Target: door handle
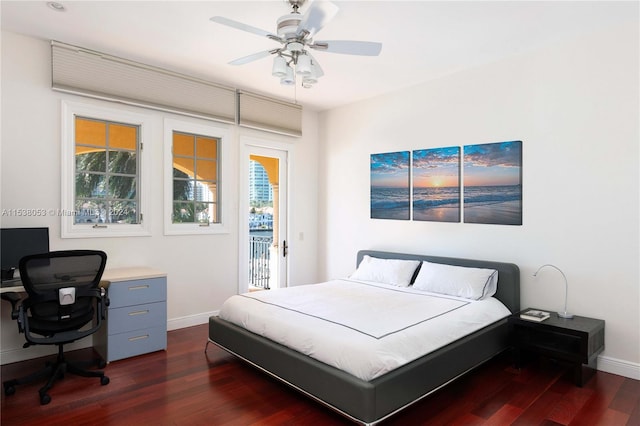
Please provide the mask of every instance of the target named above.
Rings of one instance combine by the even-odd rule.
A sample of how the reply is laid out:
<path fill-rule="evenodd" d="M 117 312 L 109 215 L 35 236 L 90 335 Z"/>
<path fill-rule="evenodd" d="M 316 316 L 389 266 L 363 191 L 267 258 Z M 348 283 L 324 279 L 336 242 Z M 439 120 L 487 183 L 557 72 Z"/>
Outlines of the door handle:
<path fill-rule="evenodd" d="M 288 246 L 286 240 L 283 240 L 283 257 L 286 257 L 288 254 Z"/>

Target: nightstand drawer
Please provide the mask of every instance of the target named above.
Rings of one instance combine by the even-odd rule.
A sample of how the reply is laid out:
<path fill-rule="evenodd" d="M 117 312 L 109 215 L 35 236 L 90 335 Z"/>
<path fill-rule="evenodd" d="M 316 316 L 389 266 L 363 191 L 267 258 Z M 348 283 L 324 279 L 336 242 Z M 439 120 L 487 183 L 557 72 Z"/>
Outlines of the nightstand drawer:
<path fill-rule="evenodd" d="M 166 302 L 157 302 L 148 304 L 122 307 L 121 308 L 109 309 L 108 314 L 109 318 L 108 329 L 109 334 L 118 334 L 123 332 L 137 330 L 157 326 L 162 324 L 166 324 L 167 320 L 166 307 Z"/>
<path fill-rule="evenodd" d="M 166 294 L 166 278 L 156 278 L 115 282 L 110 284 L 108 292 L 111 303 L 109 309 L 118 308 L 124 306 L 130 306 L 154 302 L 165 301 L 167 297 Z"/>
<path fill-rule="evenodd" d="M 517 345 L 523 348 L 535 348 L 546 351 L 565 358 L 573 360 L 577 358 L 581 353 L 581 345 L 582 339 L 576 336 L 547 330 L 543 330 L 532 328 L 519 327 L 518 331 L 514 337 Z"/>
<path fill-rule="evenodd" d="M 159 350 L 166 350 L 167 340 L 167 336 L 166 327 L 155 327 L 147 329 L 138 330 L 109 336 L 108 359 L 113 361 Z"/>

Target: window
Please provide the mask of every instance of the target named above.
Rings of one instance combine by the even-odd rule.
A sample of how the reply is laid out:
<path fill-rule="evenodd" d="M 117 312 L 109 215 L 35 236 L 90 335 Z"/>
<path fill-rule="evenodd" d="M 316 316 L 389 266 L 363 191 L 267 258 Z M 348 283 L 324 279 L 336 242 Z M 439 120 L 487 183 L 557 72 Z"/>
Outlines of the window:
<path fill-rule="evenodd" d="M 219 223 L 218 202 L 218 169 L 217 158 L 219 140 L 217 138 L 174 131 L 172 139 L 173 145 L 172 151 L 173 159 L 173 202 L 172 223 L 195 223 L 204 224 Z"/>
<path fill-rule="evenodd" d="M 140 131 L 139 125 L 134 125 L 90 118 L 75 116 L 75 209 L 74 223 L 87 225 L 104 223 L 115 224 L 137 224 L 141 221 L 137 188 L 138 182 L 139 135 Z"/>
<path fill-rule="evenodd" d="M 221 185 L 226 182 L 222 175 L 221 157 L 227 130 L 200 120 L 185 121 L 165 119 L 165 156 L 168 160 L 165 164 L 165 234 L 193 234 L 226 232 L 223 221 L 223 207 Z"/>
<path fill-rule="evenodd" d="M 62 237 L 86 237 L 150 235 L 143 216 L 145 197 L 142 190 L 145 186 L 143 170 L 143 136 L 146 130 L 148 117 L 119 110 L 65 102 L 63 106 L 63 146 L 62 207 L 57 213 L 62 218 Z"/>

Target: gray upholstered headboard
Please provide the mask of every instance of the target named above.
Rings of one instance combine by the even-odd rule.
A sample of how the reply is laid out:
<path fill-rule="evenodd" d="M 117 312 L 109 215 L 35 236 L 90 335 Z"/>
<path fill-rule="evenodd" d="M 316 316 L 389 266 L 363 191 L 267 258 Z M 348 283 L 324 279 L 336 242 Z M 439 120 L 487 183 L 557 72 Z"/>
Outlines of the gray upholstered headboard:
<path fill-rule="evenodd" d="M 498 285 L 497 291 L 494 297 L 498 299 L 513 313 L 520 311 L 520 272 L 518 266 L 511 263 L 455 258 L 387 252 L 370 250 L 360 250 L 357 255 L 357 264 L 358 266 L 365 255 L 378 258 L 388 259 L 425 260 L 430 262 L 461 266 L 494 269 L 498 271 Z"/>

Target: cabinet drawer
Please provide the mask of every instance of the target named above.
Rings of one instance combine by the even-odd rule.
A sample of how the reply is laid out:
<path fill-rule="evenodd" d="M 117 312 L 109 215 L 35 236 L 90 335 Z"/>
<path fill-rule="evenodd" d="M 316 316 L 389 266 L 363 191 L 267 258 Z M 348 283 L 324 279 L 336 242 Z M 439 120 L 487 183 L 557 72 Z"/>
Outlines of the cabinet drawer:
<path fill-rule="evenodd" d="M 166 301 L 166 277 L 148 279 L 114 282 L 110 284 L 108 291 L 111 309 L 116 308 L 162 301 Z"/>
<path fill-rule="evenodd" d="M 551 331 L 526 328 L 519 328 L 516 335 L 516 344 L 521 347 L 541 350 L 549 353 L 553 353 L 567 359 L 573 360 L 580 357 L 582 351 L 581 348 L 582 339 L 580 337 Z"/>
<path fill-rule="evenodd" d="M 167 339 L 166 327 L 155 327 L 146 329 L 127 332 L 109 336 L 108 353 L 108 360 L 113 361 L 134 356 L 143 354 L 154 351 L 166 349 Z"/>
<path fill-rule="evenodd" d="M 167 321 L 166 306 L 166 301 L 147 304 L 123 307 L 108 310 L 108 332 L 110 335 L 157 326 L 166 325 Z"/>

